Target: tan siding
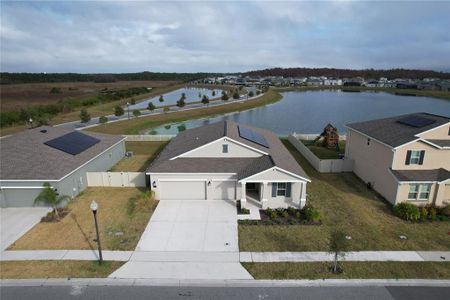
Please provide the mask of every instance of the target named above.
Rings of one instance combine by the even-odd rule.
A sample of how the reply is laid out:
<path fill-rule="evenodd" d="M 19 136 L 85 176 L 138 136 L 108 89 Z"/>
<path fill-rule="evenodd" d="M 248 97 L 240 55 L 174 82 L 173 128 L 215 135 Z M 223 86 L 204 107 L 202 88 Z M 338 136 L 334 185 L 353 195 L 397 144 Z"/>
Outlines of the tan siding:
<path fill-rule="evenodd" d="M 420 137 L 427 139 L 449 139 L 450 137 L 448 134 L 449 133 L 450 123 L 448 124 L 443 126 L 432 130 L 423 134 L 419 134 Z"/>
<path fill-rule="evenodd" d="M 392 149 L 385 145 L 372 139 L 369 144 L 367 144 L 368 138 L 365 136 L 351 129 L 347 129 L 347 136 L 346 155 L 348 159 L 354 159 L 354 173 L 365 182 L 370 182 L 375 190 L 392 203 L 395 203 L 397 188 L 397 182 L 389 170 L 392 164 L 393 154 Z"/>
<path fill-rule="evenodd" d="M 438 149 L 423 142 L 418 141 L 413 143 L 403 146 L 399 148 L 395 151 L 394 160 L 392 169 L 396 170 L 429 169 L 446 168 L 444 169 L 450 170 L 450 149 Z M 406 165 L 405 162 L 408 149 L 409 150 L 425 150 L 424 160 L 422 165 L 414 164 Z"/>

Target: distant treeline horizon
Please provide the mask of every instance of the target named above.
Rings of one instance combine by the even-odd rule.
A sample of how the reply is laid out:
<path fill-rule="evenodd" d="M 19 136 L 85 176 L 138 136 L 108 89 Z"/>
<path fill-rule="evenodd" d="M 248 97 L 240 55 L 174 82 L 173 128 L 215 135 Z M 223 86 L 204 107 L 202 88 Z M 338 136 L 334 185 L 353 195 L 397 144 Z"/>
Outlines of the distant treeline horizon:
<path fill-rule="evenodd" d="M 297 77 L 312 77 L 310 76 L 318 77 L 322 76 L 338 78 L 343 78 L 362 77 L 366 79 L 372 78 L 375 79 L 382 77 L 389 79 L 403 78 L 416 79 L 433 78 L 450 79 L 450 72 L 441 72 L 430 70 L 408 69 L 399 69 L 401 68 L 393 69 L 363 69 L 359 70 L 353 69 L 323 68 L 270 68 L 272 69 L 256 70 L 242 73 L 243 76 L 259 76 L 263 77 L 270 76 Z"/>
<path fill-rule="evenodd" d="M 148 80 L 161 81 L 177 81 L 188 82 L 201 79 L 208 77 L 230 75 L 238 75 L 256 77 L 278 76 L 289 77 L 318 77 L 322 76 L 338 78 L 343 78 L 362 77 L 367 79 L 371 78 L 376 79 L 383 77 L 390 79 L 401 78 L 417 79 L 430 78 L 450 79 L 450 72 L 441 72 L 430 70 L 408 69 L 363 69 L 359 70 L 355 69 L 321 68 L 270 68 L 272 69 L 256 70 L 240 73 L 208 73 L 204 72 L 194 73 L 179 73 L 173 72 L 169 73 L 155 72 L 119 73 L 26 73 L 0 72 L 0 84 L 39 83 L 78 82 L 95 82 L 102 83 L 120 81 L 144 81 Z"/>

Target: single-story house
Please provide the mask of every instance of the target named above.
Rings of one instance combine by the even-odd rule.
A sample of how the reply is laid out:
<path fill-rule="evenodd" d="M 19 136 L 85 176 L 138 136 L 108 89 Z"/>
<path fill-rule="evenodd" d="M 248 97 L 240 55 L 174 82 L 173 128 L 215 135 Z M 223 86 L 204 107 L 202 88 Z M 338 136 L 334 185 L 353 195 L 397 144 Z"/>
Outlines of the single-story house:
<path fill-rule="evenodd" d="M 354 173 L 390 202 L 394 205 L 405 201 L 419 205 L 433 204 L 439 207 L 450 203 L 450 117 L 442 116 L 426 113 L 414 113 L 404 115 L 349 124 L 347 125 L 346 158 L 354 161 Z"/>
<path fill-rule="evenodd" d="M 48 181 L 58 194 L 74 197 L 87 187 L 87 181 L 86 172 L 95 171 L 106 171 L 116 164 L 120 159 L 124 157 L 125 151 L 124 137 L 90 132 L 82 132 L 56 127 L 45 126 L 31 129 L 12 135 L 4 137 L 0 141 L 0 207 L 25 207 L 34 205 L 34 200 L 41 190 L 44 183 Z"/>
<path fill-rule="evenodd" d="M 241 200 L 241 206 L 245 207 L 248 200 L 263 208 L 304 207 L 306 200 L 306 186 L 310 179 L 275 134 L 269 131 L 229 121 L 224 121 L 184 131 L 177 135 L 165 148 L 150 165 L 147 170 L 151 189 L 155 192 L 156 198 L 162 201 L 171 200 Z"/>

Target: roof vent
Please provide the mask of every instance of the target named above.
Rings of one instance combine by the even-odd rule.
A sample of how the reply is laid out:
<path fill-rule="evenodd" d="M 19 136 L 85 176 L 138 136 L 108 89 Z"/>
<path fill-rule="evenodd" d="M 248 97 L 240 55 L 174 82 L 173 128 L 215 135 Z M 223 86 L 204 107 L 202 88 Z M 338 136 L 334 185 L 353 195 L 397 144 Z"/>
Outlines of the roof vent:
<path fill-rule="evenodd" d="M 47 130 L 45 129 L 39 131 L 42 133 L 47 133 Z"/>

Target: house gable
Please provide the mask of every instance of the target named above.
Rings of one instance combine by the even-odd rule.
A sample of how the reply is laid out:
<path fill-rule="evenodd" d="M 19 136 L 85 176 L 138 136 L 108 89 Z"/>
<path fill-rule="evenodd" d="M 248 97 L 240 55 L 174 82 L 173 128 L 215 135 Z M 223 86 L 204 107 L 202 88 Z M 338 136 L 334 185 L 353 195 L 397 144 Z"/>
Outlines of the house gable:
<path fill-rule="evenodd" d="M 227 137 L 223 137 L 212 142 L 204 145 L 182 154 L 174 158 L 182 157 L 185 158 L 227 158 L 246 157 L 250 158 L 255 157 L 259 157 L 266 154 L 260 150 L 236 141 Z M 224 152 L 224 147 L 226 148 L 226 152 Z"/>
<path fill-rule="evenodd" d="M 423 139 L 441 139 L 445 140 L 446 139 L 450 139 L 450 122 L 429 130 L 415 135 Z"/>
<path fill-rule="evenodd" d="M 310 180 L 289 172 L 277 167 L 272 168 L 268 169 L 256 174 L 250 176 L 246 178 L 241 178 L 240 182 L 250 181 L 248 182 L 310 182 Z"/>

